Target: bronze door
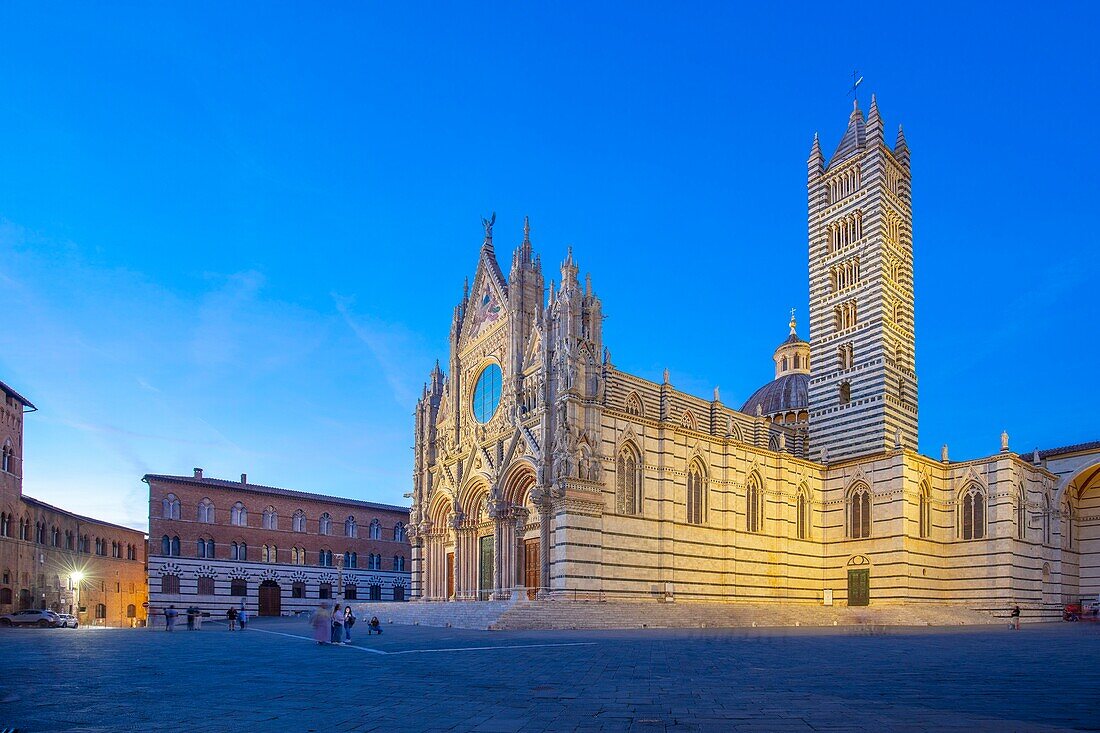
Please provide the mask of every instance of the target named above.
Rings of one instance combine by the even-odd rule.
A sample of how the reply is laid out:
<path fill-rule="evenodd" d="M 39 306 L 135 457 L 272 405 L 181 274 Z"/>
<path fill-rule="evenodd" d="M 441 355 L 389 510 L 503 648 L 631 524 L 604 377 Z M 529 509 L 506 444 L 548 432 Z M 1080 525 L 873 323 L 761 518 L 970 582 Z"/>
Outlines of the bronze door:
<path fill-rule="evenodd" d="M 869 570 L 865 569 L 861 570 L 848 570 L 848 606 L 865 606 L 869 605 Z"/>
<path fill-rule="evenodd" d="M 527 589 L 527 596 L 529 600 L 533 600 L 536 596 L 540 581 L 540 572 L 539 539 L 527 539 L 524 544 L 524 549 L 525 565 L 524 569 L 525 579 L 525 585 Z"/>

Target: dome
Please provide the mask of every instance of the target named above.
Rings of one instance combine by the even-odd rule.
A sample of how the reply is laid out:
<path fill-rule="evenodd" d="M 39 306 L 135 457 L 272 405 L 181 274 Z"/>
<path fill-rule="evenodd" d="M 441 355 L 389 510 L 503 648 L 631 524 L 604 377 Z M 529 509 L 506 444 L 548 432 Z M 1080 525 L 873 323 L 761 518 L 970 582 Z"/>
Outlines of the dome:
<path fill-rule="evenodd" d="M 802 411 L 808 409 L 808 391 L 809 373 L 789 372 L 762 386 L 742 405 L 741 412 L 751 415 L 757 415 L 757 408 L 759 404 L 761 414 L 768 415 L 791 411 Z"/>

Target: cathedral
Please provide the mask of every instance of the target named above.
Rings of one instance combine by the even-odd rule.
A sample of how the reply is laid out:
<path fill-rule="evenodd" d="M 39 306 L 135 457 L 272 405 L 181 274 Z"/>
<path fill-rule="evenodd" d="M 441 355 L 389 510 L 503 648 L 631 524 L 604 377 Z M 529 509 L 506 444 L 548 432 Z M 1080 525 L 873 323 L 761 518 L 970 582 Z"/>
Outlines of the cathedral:
<path fill-rule="evenodd" d="M 915 349 L 910 151 L 901 129 L 889 146 L 875 97 L 865 115 L 855 103 L 840 143 L 827 159 L 815 135 L 808 162 L 808 250 L 810 314 L 807 340 L 800 336 L 792 313 L 789 336 L 774 350 L 775 377 L 739 406 L 684 393 L 672 385 L 667 370 L 660 384 L 625 372 L 614 365 L 602 336 L 603 304 L 569 250 L 548 289 L 527 223 L 506 275 L 498 263 L 490 219 L 473 280 L 452 314 L 448 370 L 436 363 L 415 410 L 415 462 L 410 525 L 413 599 L 426 602 L 516 598 L 797 602 L 851 605 L 934 602 L 990 607 L 1012 602 L 1037 607 L 1100 594 L 1100 442 L 1017 455 L 1002 434 L 1000 453 L 976 460 L 955 461 L 918 454 L 918 384 Z"/>

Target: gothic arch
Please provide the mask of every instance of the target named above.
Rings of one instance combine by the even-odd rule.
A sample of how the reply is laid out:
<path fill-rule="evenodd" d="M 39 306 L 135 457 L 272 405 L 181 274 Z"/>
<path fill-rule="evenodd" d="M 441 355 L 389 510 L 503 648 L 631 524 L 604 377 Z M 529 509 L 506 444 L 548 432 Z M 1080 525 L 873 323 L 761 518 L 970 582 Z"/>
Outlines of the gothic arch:
<path fill-rule="evenodd" d="M 523 506 L 527 495 L 537 482 L 537 471 L 532 461 L 523 458 L 514 462 L 509 468 L 500 484 L 501 498 L 514 505 Z"/>
<path fill-rule="evenodd" d="M 468 480 L 460 491 L 456 508 L 468 517 L 475 517 L 478 513 L 482 498 L 489 498 L 491 483 L 482 475 L 476 475 Z"/>
<path fill-rule="evenodd" d="M 625 409 L 628 414 L 643 418 L 645 417 L 644 403 L 642 401 L 640 396 L 636 390 L 631 390 L 627 396 L 625 403 Z"/>
<path fill-rule="evenodd" d="M 428 517 L 438 529 L 444 526 L 448 518 L 454 512 L 454 503 L 451 494 L 446 491 L 438 491 L 433 499 L 428 513 Z"/>
<path fill-rule="evenodd" d="M 693 431 L 698 431 L 698 423 L 693 413 L 690 409 L 686 409 L 681 418 L 681 427 Z"/>

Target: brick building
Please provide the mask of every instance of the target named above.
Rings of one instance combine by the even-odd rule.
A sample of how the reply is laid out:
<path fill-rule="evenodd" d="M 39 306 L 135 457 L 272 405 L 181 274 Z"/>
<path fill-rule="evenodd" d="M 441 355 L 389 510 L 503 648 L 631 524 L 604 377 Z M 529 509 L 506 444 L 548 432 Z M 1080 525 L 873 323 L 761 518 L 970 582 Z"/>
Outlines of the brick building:
<path fill-rule="evenodd" d="M 0 467 L 0 615 L 27 608 L 47 608 L 76 615 L 82 624 L 114 626 L 132 626 L 140 623 L 145 615 L 142 605 L 147 597 L 144 565 L 145 537 L 142 532 L 69 512 L 23 494 L 23 415 L 36 410 L 34 404 L 0 381 L 3 403 L 0 407 L 0 446 L 3 452 Z"/>
<path fill-rule="evenodd" d="M 314 608 L 323 599 L 402 601 L 408 599 L 410 583 L 410 548 L 406 535 L 408 508 L 251 484 L 243 473 L 239 482 L 205 477 L 197 467 L 193 476 L 146 475 L 143 480 L 149 485 L 149 573 L 150 601 L 154 609 L 195 605 L 216 614 L 243 603 L 253 614 L 277 615 Z"/>

